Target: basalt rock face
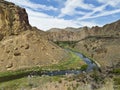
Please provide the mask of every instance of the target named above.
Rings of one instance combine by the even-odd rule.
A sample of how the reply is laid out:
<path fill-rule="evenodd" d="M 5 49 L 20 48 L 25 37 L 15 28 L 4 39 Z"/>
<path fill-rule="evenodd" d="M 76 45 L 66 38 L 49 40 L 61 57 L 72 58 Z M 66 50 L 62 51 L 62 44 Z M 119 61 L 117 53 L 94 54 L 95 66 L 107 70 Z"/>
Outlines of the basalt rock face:
<path fill-rule="evenodd" d="M 28 17 L 26 12 L 25 9 L 23 9 L 17 6 L 12 3 L 1 0 L 0 3 L 0 42 L 0 73 L 1 71 L 12 70 L 16 70 L 18 69 L 31 67 L 48 65 L 53 64 L 55 64 L 64 59 L 67 58 L 68 55 L 66 51 L 62 49 L 53 43 L 47 40 L 44 36 L 45 36 L 45 32 L 41 31 L 34 27 L 31 27 L 29 24 Z"/>
<path fill-rule="evenodd" d="M 15 5 L 12 3 L 2 0 L 0 0 L 0 34 L 2 34 L 6 36 L 15 34 L 19 34 L 20 32 L 31 28 L 30 24 L 29 26 L 28 16 L 25 9 L 24 8 L 20 8 L 20 7 Z"/>

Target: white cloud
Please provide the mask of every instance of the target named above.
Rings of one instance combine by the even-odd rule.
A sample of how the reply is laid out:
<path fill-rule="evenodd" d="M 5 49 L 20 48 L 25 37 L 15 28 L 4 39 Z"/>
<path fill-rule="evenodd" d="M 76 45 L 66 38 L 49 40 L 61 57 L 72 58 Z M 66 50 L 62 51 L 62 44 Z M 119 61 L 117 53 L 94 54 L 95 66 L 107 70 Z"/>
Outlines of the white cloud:
<path fill-rule="evenodd" d="M 66 15 L 74 15 L 78 14 L 83 15 L 77 20 L 83 20 L 91 18 L 96 18 L 104 16 L 111 15 L 117 13 L 119 13 L 119 10 L 120 6 L 119 8 L 120 2 L 120 0 L 96 0 L 100 3 L 102 3 L 102 5 L 100 6 L 96 6 L 98 7 L 92 6 L 94 5 L 84 3 L 84 0 L 67 0 L 65 3 L 65 7 L 61 9 L 61 15 L 60 13 L 59 17 L 62 17 Z M 109 5 L 115 8 L 115 10 L 113 11 L 108 11 L 106 10 L 105 12 L 106 7 L 109 6 Z M 76 8 L 79 8 L 87 10 L 91 10 L 91 12 L 89 12 L 77 11 Z"/>
<path fill-rule="evenodd" d="M 5 0 L 7 1 L 15 3 L 17 5 L 24 7 L 31 8 L 37 10 L 37 9 L 48 10 L 56 10 L 58 9 L 52 6 L 48 6 L 34 3 L 29 0 Z"/>
<path fill-rule="evenodd" d="M 91 18 L 98 18 L 104 16 L 112 15 L 113 14 L 120 13 L 120 9 L 115 7 L 117 7 L 117 5 L 120 5 L 120 0 L 113 0 L 115 1 L 111 0 L 99 0 L 97 1 L 104 4 L 102 5 L 97 7 L 92 10 L 92 12 L 90 12 L 85 15 L 82 15 L 84 16 L 78 19 L 79 20 L 83 20 Z M 110 11 L 105 10 L 107 6 L 109 6 L 110 5 L 116 8 L 113 9 L 115 10 L 108 10 Z M 97 15 L 96 13 L 97 11 Z"/>
<path fill-rule="evenodd" d="M 60 28 L 73 27 L 81 27 L 74 22 L 70 20 L 67 20 L 55 18 L 41 18 L 39 19 L 35 17 L 29 17 L 30 21 L 30 23 L 32 26 L 36 26 L 38 28 L 42 30 L 46 30 L 45 31 L 50 29 L 53 28 Z"/>
<path fill-rule="evenodd" d="M 63 28 L 71 26 L 72 27 L 81 27 L 77 24 L 78 23 L 72 20 L 67 20 L 61 19 L 51 16 L 48 15 L 40 12 L 33 11 L 29 9 L 26 9 L 27 13 L 28 13 L 29 19 L 31 25 L 34 26 L 38 27 L 38 28 L 43 30 L 47 30 L 51 28 Z"/>
<path fill-rule="evenodd" d="M 88 27 L 99 25 L 94 22 L 79 21 L 75 20 L 67 20 L 51 16 L 48 15 L 43 13 L 33 11 L 29 9 L 27 9 L 27 10 L 29 17 L 30 24 L 33 26 L 35 26 L 42 30 L 48 30 L 52 28 L 61 28 L 72 27 L 76 27 L 76 28 L 84 26 L 90 26 Z"/>
<path fill-rule="evenodd" d="M 85 5 L 84 0 L 67 0 L 65 3 L 65 7 L 61 9 L 61 15 L 60 13 L 59 17 L 64 17 L 62 16 L 69 15 L 80 14 L 84 15 L 86 13 L 81 11 L 76 11 L 76 8 L 80 8 L 90 10 L 91 10 L 95 7 L 91 4 L 86 4 Z"/>
<path fill-rule="evenodd" d="M 88 13 L 79 19 L 80 20 L 82 20 L 90 18 L 95 18 L 96 15 L 95 14 L 97 11 L 99 14 L 103 13 L 104 9 L 106 8 L 107 4 L 104 4 L 104 5 L 97 7 L 94 9 L 93 10 L 93 11 Z M 104 11 L 104 13 L 105 13 L 105 12 Z"/>
<path fill-rule="evenodd" d="M 115 7 L 119 5 L 120 5 L 120 0 L 97 0 L 98 2 L 111 5 L 111 6 Z"/>
<path fill-rule="evenodd" d="M 39 19 L 39 17 L 44 18 L 51 18 L 53 16 L 50 16 L 44 13 L 39 13 L 41 12 L 34 11 L 30 9 L 26 8 L 26 10 L 28 14 L 28 16 L 35 17 Z"/>
<path fill-rule="evenodd" d="M 107 11 L 103 11 L 99 14 L 93 16 L 87 17 L 86 16 L 87 20 L 89 18 L 95 18 L 105 16 L 112 15 L 113 14 L 120 13 L 120 9 L 116 9 L 118 10 Z"/>

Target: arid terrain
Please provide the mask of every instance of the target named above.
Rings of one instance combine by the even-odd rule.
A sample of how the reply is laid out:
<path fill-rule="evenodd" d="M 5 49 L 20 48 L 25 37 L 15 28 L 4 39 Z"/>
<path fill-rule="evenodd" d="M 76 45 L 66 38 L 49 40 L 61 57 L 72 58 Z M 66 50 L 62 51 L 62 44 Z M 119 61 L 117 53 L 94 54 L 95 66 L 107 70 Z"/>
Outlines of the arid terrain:
<path fill-rule="evenodd" d="M 73 42 L 74 46 L 73 44 L 72 48 L 78 51 L 83 53 L 93 59 L 99 62 L 101 66 L 106 67 L 112 64 L 118 64 L 116 63 L 120 62 L 120 42 L 119 44 L 120 38 L 120 20 L 113 23 L 106 25 L 102 27 L 94 27 L 90 28 L 86 27 L 80 28 L 69 28 L 58 30 L 60 29 L 52 29 L 48 31 L 48 39 L 55 42 L 56 41 L 60 41 L 67 42 L 65 41 Z"/>
<path fill-rule="evenodd" d="M 47 31 L 43 31 L 31 26 L 29 23 L 28 16 L 25 9 L 18 6 L 10 2 L 4 1 L 5 0 L 0 0 L 0 90 L 120 90 L 120 20 L 117 21 L 110 24 L 105 25 L 101 27 L 96 26 L 91 28 L 87 27 L 75 28 L 69 27 L 64 29 L 54 28 Z"/>
<path fill-rule="evenodd" d="M 14 5 L 13 3 L 9 3 L 3 0 L 1 0 L 0 3 L 0 11 L 3 13 L 0 13 L 0 34 L 1 38 L 0 45 L 0 71 L 11 70 L 19 69 L 21 68 L 28 67 L 32 67 L 38 65 L 45 65 L 57 63 L 67 57 L 67 53 L 62 49 L 53 43 L 49 41 L 44 38 L 44 33 L 46 32 L 41 31 L 36 28 L 31 27 L 29 24 L 28 17 L 26 12 L 25 9 L 19 7 Z M 12 14 L 13 16 L 10 15 Z M 21 15 L 22 13 L 22 17 Z"/>

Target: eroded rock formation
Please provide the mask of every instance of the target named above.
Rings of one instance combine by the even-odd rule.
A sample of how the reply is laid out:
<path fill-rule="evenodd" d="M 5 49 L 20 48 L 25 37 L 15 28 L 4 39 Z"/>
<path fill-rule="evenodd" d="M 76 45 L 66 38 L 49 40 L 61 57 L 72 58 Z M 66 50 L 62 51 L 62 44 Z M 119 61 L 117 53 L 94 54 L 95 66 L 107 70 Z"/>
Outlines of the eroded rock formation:
<path fill-rule="evenodd" d="M 12 3 L 6 2 L 8 1 L 1 0 L 0 3 L 0 34 L 7 35 L 11 35 L 20 33 L 20 32 L 25 30 L 30 29 L 31 26 L 30 25 L 28 20 L 28 16 L 25 9 L 24 8 L 20 8 L 20 7 L 15 5 Z"/>

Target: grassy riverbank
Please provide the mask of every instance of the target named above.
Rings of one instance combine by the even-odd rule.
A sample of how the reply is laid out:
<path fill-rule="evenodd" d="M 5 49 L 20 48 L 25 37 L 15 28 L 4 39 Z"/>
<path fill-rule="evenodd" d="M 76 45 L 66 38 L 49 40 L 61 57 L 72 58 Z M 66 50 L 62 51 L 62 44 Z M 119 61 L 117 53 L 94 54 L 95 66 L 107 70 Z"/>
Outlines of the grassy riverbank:
<path fill-rule="evenodd" d="M 82 54 L 83 56 L 88 58 L 100 68 L 101 68 L 101 65 L 95 60 L 86 53 L 82 51 L 78 50 L 75 48 L 73 47 L 80 41 L 58 41 L 54 42 L 54 43 L 63 48 L 69 49 L 74 52 L 74 51 Z"/>
<path fill-rule="evenodd" d="M 87 68 L 87 64 L 78 56 L 74 53 L 75 52 L 70 51 L 68 59 L 64 61 L 62 61 L 58 64 L 51 65 L 43 68 L 43 69 L 52 71 L 57 70 L 71 70 L 74 69 L 72 70 L 77 69 L 83 69 L 83 66 L 85 70 Z"/>
<path fill-rule="evenodd" d="M 46 71 L 52 71 L 67 70 L 71 70 L 72 69 L 73 70 L 78 69 L 85 70 L 87 67 L 86 63 L 82 60 L 81 59 L 81 58 L 71 51 L 69 53 L 69 57 L 65 60 L 58 63 L 59 64 L 48 65 L 50 66 L 36 67 L 23 69 L 14 71 L 1 72 L 0 75 L 0 82 L 14 79 L 17 78 L 15 79 L 20 78 L 26 76 L 27 76 L 32 73 L 34 72 L 38 74 L 39 74 Z M 14 78 L 11 78 L 12 77 Z"/>
<path fill-rule="evenodd" d="M 68 59 L 67 57 L 66 60 L 61 61 L 57 64 L 54 64 L 47 66 L 38 67 L 38 66 L 31 68 L 27 68 L 19 70 L 14 71 L 0 72 L 0 82 L 1 80 L 0 86 L 0 90 L 2 89 L 2 88 L 6 90 L 10 89 L 8 90 L 13 90 L 13 89 L 15 90 L 19 88 L 21 88 L 21 89 L 25 87 L 28 89 L 33 88 L 38 86 L 38 82 L 40 86 L 41 85 L 42 85 L 47 82 L 52 81 L 57 81 L 59 82 L 62 76 L 58 76 L 46 77 L 43 79 L 43 77 L 35 76 L 31 78 L 32 77 L 28 77 L 31 73 L 35 72 L 36 74 L 38 73 L 40 74 L 41 72 L 52 71 L 67 70 L 74 70 L 79 69 L 83 70 L 87 69 L 87 64 L 78 56 L 73 52 L 71 51 L 69 51 Z M 5 79 L 7 80 L 4 81 L 4 79 Z M 4 82 L 2 82 L 3 79 Z M 14 77 L 13 79 L 11 78 Z M 43 83 L 40 83 L 41 82 Z"/>
<path fill-rule="evenodd" d="M 0 75 L 0 90 L 2 90 L 2 88 L 6 90 L 13 90 L 13 89 L 15 90 L 19 88 L 21 89 L 25 87 L 25 88 L 30 89 L 30 88 L 39 87 L 37 86 L 42 85 L 45 83 L 52 81 L 52 82 L 56 81 L 60 82 L 61 77 L 64 77 L 62 76 L 54 76 L 48 77 L 50 76 L 46 77 L 48 76 L 43 77 L 45 76 L 42 77 L 38 76 L 29 77 L 30 74 L 34 72 L 35 73 L 37 74 L 42 72 L 49 71 L 69 70 L 73 69 L 72 70 L 78 69 L 85 70 L 87 67 L 86 63 L 78 56 L 74 53 L 71 51 L 69 51 L 69 56 L 66 60 L 62 61 L 57 64 L 49 65 L 50 66 L 37 67 L 29 68 L 13 71 L 1 72 Z M 39 85 L 37 84 L 39 83 Z"/>

